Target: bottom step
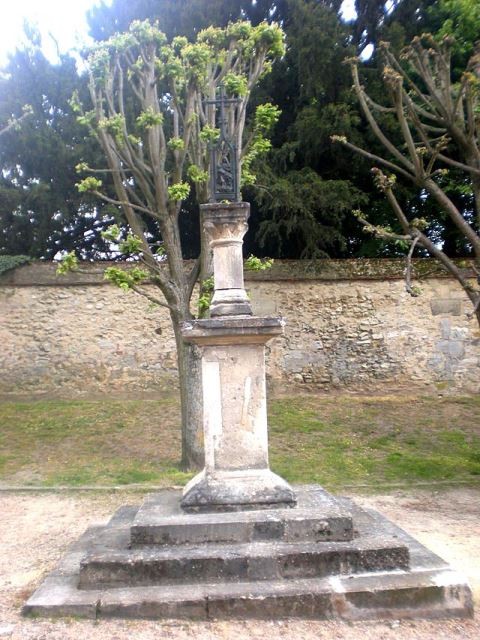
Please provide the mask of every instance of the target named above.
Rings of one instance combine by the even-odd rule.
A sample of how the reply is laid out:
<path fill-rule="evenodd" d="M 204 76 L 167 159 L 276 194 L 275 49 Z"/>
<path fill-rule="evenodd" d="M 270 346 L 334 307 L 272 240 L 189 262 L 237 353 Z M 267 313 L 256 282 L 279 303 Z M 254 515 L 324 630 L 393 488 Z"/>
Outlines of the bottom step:
<path fill-rule="evenodd" d="M 163 587 L 142 587 L 94 591 L 78 591 L 75 578 L 67 576 L 50 576 L 25 605 L 23 611 L 25 615 L 58 617 L 65 616 L 77 616 L 95 619 L 110 618 L 164 619 L 173 618 L 204 620 L 213 619 L 277 619 L 288 618 L 357 620 L 454 617 L 463 618 L 473 616 L 473 604 L 470 590 L 455 571 L 439 569 L 421 572 L 378 573 L 358 576 L 254 583 L 186 585 Z"/>

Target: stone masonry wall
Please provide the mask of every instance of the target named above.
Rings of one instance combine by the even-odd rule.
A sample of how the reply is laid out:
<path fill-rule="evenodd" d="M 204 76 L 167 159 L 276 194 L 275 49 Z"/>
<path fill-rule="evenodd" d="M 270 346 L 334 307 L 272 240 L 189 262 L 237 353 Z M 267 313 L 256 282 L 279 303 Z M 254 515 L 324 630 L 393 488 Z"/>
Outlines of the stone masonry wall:
<path fill-rule="evenodd" d="M 414 299 L 405 292 L 401 262 L 390 261 L 365 272 L 365 260 L 360 266 L 347 262 L 323 261 L 321 269 L 304 263 L 281 264 L 269 273 L 253 274 L 246 282 L 257 315 L 283 315 L 287 322 L 285 335 L 270 343 L 268 349 L 268 376 L 271 386 L 294 384 L 325 391 L 374 392 L 406 391 L 414 393 L 438 391 L 457 393 L 480 391 L 480 333 L 476 320 L 466 317 L 471 305 L 456 283 L 439 272 L 420 282 L 423 294 Z M 54 264 L 38 263 L 6 274 L 0 280 L 0 393 L 1 397 L 82 396 L 163 391 L 172 388 L 176 374 L 175 345 L 168 315 L 165 309 L 152 310 L 146 300 L 130 293 L 123 293 L 94 274 L 63 279 L 56 277 Z"/>

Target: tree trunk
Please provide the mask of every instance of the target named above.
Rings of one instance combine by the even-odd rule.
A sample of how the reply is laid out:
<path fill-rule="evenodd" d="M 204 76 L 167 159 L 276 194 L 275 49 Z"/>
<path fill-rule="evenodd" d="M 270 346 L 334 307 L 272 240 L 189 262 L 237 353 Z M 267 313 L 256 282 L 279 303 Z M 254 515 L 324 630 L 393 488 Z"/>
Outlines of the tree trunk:
<path fill-rule="evenodd" d="M 479 327 L 480 330 L 480 307 L 476 310 L 475 314 Z"/>
<path fill-rule="evenodd" d="M 181 335 L 179 322 L 173 320 L 174 329 L 176 341 L 181 407 L 182 456 L 181 461 L 182 467 L 186 469 L 194 469 L 203 468 L 204 464 L 203 419 L 203 409 L 201 363 L 200 351 L 197 346 L 185 342 Z"/>
<path fill-rule="evenodd" d="M 203 219 L 203 214 L 200 210 L 200 227 L 201 249 L 200 259 L 201 263 L 200 272 L 200 283 L 213 275 L 213 252 L 209 245 L 204 226 Z"/>

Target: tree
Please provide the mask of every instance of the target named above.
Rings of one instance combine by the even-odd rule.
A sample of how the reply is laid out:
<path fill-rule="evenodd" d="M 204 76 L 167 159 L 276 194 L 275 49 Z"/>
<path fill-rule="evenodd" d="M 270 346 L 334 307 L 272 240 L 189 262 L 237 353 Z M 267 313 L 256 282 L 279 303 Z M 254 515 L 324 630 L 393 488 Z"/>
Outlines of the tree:
<path fill-rule="evenodd" d="M 76 177 L 75 168 L 83 155 L 93 162 L 100 150 L 91 140 L 87 143 L 84 130 L 77 122 L 69 106 L 69 100 L 74 89 L 82 90 L 74 58 L 65 54 L 55 63 L 48 61 L 42 53 L 40 36 L 34 31 L 29 29 L 27 44 L 11 56 L 0 77 L 0 122 L 6 122 L 21 111 L 23 105 L 28 104 L 28 116 L 23 119 L 19 130 L 14 121 L 0 137 L 0 254 L 27 254 L 32 257 L 52 259 L 61 248 L 67 251 L 74 249 L 84 258 L 106 257 L 107 245 L 101 236 L 101 231 L 114 221 L 113 213 L 103 208 L 88 194 L 79 194 L 75 186 Z"/>
<path fill-rule="evenodd" d="M 246 240 L 250 252 L 290 257 L 321 255 L 341 256 L 372 253 L 371 241 L 363 239 L 359 225 L 346 212 L 369 198 L 368 210 L 378 212 L 379 219 L 385 215 L 382 200 L 372 187 L 364 165 L 331 151 L 329 136 L 333 129 L 368 147 L 375 144 L 360 122 L 348 91 L 351 79 L 340 63 L 346 53 L 356 53 L 368 42 L 376 42 L 383 33 L 401 40 L 425 23 L 442 26 L 453 0 L 442 0 L 442 18 L 425 11 L 431 0 L 403 0 L 393 3 L 357 0 L 357 19 L 346 25 L 340 14 L 341 0 L 184 0 L 115 0 L 109 5 L 103 4 L 90 11 L 90 31 L 98 40 L 107 38 L 117 31 L 125 30 L 134 18 L 158 18 L 169 39 L 181 33 L 191 38 L 210 23 L 222 26 L 243 16 L 255 24 L 276 19 L 286 31 L 289 45 L 285 60 L 275 62 L 273 71 L 253 93 L 248 107 L 268 100 L 278 105 L 283 114 L 272 141 L 272 152 L 264 172 L 257 170 L 259 184 L 247 192 L 252 205 L 251 228 Z M 67 102 L 75 86 L 82 97 L 85 92 L 84 79 L 78 77 L 73 58 L 62 55 L 54 65 L 43 57 L 39 35 L 30 30 L 28 47 L 13 55 L 0 81 L 0 122 L 5 122 L 26 103 L 33 105 L 33 117 L 20 132 L 9 131 L 0 141 L 0 165 L 5 169 L 0 179 L 0 252 L 27 252 L 34 257 L 53 257 L 60 246 L 69 251 L 74 249 L 86 260 L 116 257 L 100 234 L 116 220 L 116 208 L 90 194 L 76 192 L 74 168 L 82 156 L 93 167 L 100 150 L 94 139 L 87 139 L 73 117 Z M 181 206 L 192 213 L 181 217 L 180 228 L 184 257 L 196 257 L 199 244 L 195 192 Z M 289 198 L 289 189 L 297 179 L 309 203 L 318 203 L 314 211 L 308 211 L 296 197 Z M 329 196 L 337 205 L 334 210 L 324 204 Z M 372 92 L 373 73 L 367 79 L 368 90 Z M 475 0 L 454 0 L 469 7 Z M 358 44 L 354 38 L 356 32 L 364 35 Z M 449 232 L 457 245 L 460 239 Z M 281 208 L 283 198 L 290 206 Z M 468 24 L 468 16 L 464 13 L 463 23 Z M 265 192 L 264 185 L 275 187 Z M 382 8 L 376 14 L 374 4 Z M 148 221 L 151 233 L 156 231 Z"/>
<path fill-rule="evenodd" d="M 174 0 L 114 0 L 109 4 L 102 3 L 88 11 L 88 19 L 91 35 L 97 40 L 107 39 L 115 33 L 125 31 L 133 20 L 158 20 L 159 26 L 169 39 L 181 34 L 192 40 L 201 30 L 211 25 L 222 27 L 226 27 L 229 22 L 245 19 L 256 25 L 264 21 L 272 21 L 283 22 L 285 18 L 285 10 L 288 0 L 185 0 L 181 2 Z"/>
<path fill-rule="evenodd" d="M 473 52 L 474 46 L 479 37 L 480 19 L 480 4 L 475 0 L 439 0 L 427 10 L 425 30 L 436 34 L 437 38 L 453 37 L 455 41 L 452 50 L 454 63 L 465 66 Z"/>
<path fill-rule="evenodd" d="M 338 14 L 340 3 L 299 0 L 286 3 L 285 26 L 288 48 L 284 59 L 277 62 L 271 75 L 267 77 L 257 91 L 258 99 L 270 99 L 282 107 L 282 114 L 272 142 L 274 147 L 259 171 L 258 183 L 249 193 L 249 198 L 254 202 L 257 215 L 257 239 L 262 253 L 275 257 L 299 258 L 317 258 L 347 255 L 348 251 L 344 222 L 351 210 L 365 203 L 366 197 L 352 182 L 352 177 L 365 170 L 360 163 L 347 162 L 345 158 L 331 152 L 330 135 L 333 127 L 357 138 L 356 128 L 360 120 L 349 90 L 351 84 L 348 72 L 342 63 L 347 52 L 354 52 L 349 43 L 350 31 Z"/>
<path fill-rule="evenodd" d="M 253 92 L 250 105 L 269 100 L 280 107 L 281 119 L 272 139 L 272 150 L 267 159 L 257 170 L 258 182 L 246 192 L 252 211 L 249 232 L 245 239 L 247 250 L 256 254 L 290 258 L 331 256 L 372 255 L 380 245 L 375 239 L 366 240 L 358 222 L 348 215 L 349 210 L 367 204 L 379 221 L 387 215 L 383 200 L 373 187 L 365 163 L 331 151 L 330 135 L 334 129 L 362 145 L 375 148 L 377 143 L 361 122 L 350 89 L 351 82 L 348 71 L 342 64 L 345 55 L 360 53 L 367 44 L 376 44 L 385 30 L 399 41 L 414 35 L 425 21 L 426 11 L 432 0 L 356 0 L 356 19 L 346 23 L 341 14 L 342 0 L 190 0 L 180 3 L 175 0 L 113 0 L 112 4 L 95 7 L 89 14 L 91 33 L 98 39 L 106 38 L 116 31 L 125 29 L 132 19 L 156 18 L 169 38 L 181 33 L 191 37 L 210 24 L 226 26 L 228 21 L 244 17 L 256 25 L 263 20 L 280 22 L 286 34 L 288 48 L 284 58 L 275 62 L 272 71 Z M 196 237 L 192 216 L 184 216 L 180 231 L 192 241 L 184 243 L 185 255 L 191 256 Z M 368 86 L 377 81 L 371 73 L 368 78 Z M 190 210 L 194 203 L 192 199 L 183 205 Z"/>
<path fill-rule="evenodd" d="M 0 127 L 0 137 L 12 130 L 19 130 L 23 121 L 32 114 L 32 109 L 30 105 L 25 105 L 22 110 L 22 115 L 18 117 L 14 115 L 8 119 L 8 122 L 4 126 Z"/>
<path fill-rule="evenodd" d="M 437 2 L 437 0 L 355 0 L 355 7 L 356 17 L 352 25 L 353 30 L 352 38 L 359 54 L 369 45 L 376 47 L 379 41 L 385 38 L 385 32 L 389 32 L 393 26 L 400 27 L 406 36 L 411 38 L 425 28 L 425 23 L 429 8 Z"/>
<path fill-rule="evenodd" d="M 199 363 L 196 347 L 183 341 L 180 328 L 182 322 L 191 318 L 191 296 L 200 271 L 201 259 L 187 273 L 184 267 L 179 225 L 183 202 L 189 195 L 192 183 L 200 203 L 208 200 L 209 145 L 218 138 L 213 101 L 221 84 L 231 99 L 226 115 L 226 125 L 241 154 L 239 165 L 244 183 L 254 180 L 253 170 L 256 159 L 270 147 L 265 135 L 277 117 L 277 109 L 271 104 L 258 105 L 254 121 L 245 137 L 247 103 L 253 87 L 268 69 L 273 59 L 284 54 L 283 34 L 279 26 L 262 23 L 256 27 L 247 22 L 232 23 L 225 29 L 210 27 L 200 32 L 193 43 L 179 35 L 169 43 L 156 24 L 134 21 L 126 33 L 118 34 L 94 47 L 88 59 L 92 110 L 85 112 L 76 97 L 72 103 L 80 118 L 97 138 L 104 152 L 107 167 L 98 171 L 82 163 L 78 168 L 112 179 L 116 195 L 115 199 L 105 194 L 103 181 L 92 174 L 78 184 L 80 192 L 91 192 L 109 203 L 120 207 L 129 230 L 127 236 L 120 239 L 120 229 L 116 226 L 105 234 L 105 238 L 118 243 L 122 253 L 138 257 L 142 265 L 127 270 L 114 267 L 107 269 L 106 276 L 121 287 L 142 294 L 155 304 L 168 308 L 176 338 L 182 413 L 182 461 L 185 466 L 198 464 L 201 453 Z M 162 295 L 153 294 L 143 285 L 149 278 Z M 75 265 L 74 257 L 70 255 L 63 267 Z M 152 234 L 152 224 L 159 241 Z"/>
<path fill-rule="evenodd" d="M 364 203 L 367 197 L 376 203 L 381 200 L 369 183 L 369 175 L 361 162 L 352 162 L 332 152 L 329 138 L 333 126 L 360 140 L 363 134 L 356 128 L 360 120 L 349 90 L 351 84 L 348 71 L 342 64 L 346 52 L 355 53 L 351 45 L 352 27 L 343 21 L 340 14 L 341 0 L 248 0 L 222 2 L 206 0 L 190 0 L 180 3 L 173 0 L 114 0 L 110 6 L 101 6 L 90 13 L 91 33 L 102 39 L 127 24 L 134 18 L 158 18 L 160 26 L 170 37 L 182 33 L 193 35 L 209 23 L 224 27 L 230 20 L 244 16 L 256 25 L 263 20 L 280 22 L 285 31 L 288 47 L 284 58 L 276 61 L 270 74 L 262 80 L 252 94 L 250 105 L 268 101 L 278 105 L 281 111 L 281 119 L 272 139 L 272 151 L 257 170 L 258 181 L 245 192 L 251 204 L 250 230 L 245 239 L 248 251 L 258 255 L 293 258 L 304 257 L 346 256 L 357 250 L 363 239 L 358 223 L 351 223 L 348 211 Z M 189 224 L 193 217 L 184 216 L 180 230 L 195 238 L 195 231 Z"/>
<path fill-rule="evenodd" d="M 360 82 L 358 59 L 350 59 L 355 91 L 363 112 L 372 130 L 387 152 L 387 156 L 379 156 L 357 146 L 342 136 L 334 136 L 334 140 L 393 172 L 387 176 L 378 166 L 373 169 L 377 186 L 385 195 L 395 214 L 399 230 L 372 225 L 360 212 L 360 218 L 368 230 L 384 238 L 405 242 L 410 245 L 409 258 L 418 244 L 441 262 L 451 275 L 455 277 L 473 304 L 473 311 L 480 325 L 480 289 L 428 234 L 428 220 L 406 214 L 395 193 L 397 178 L 408 181 L 416 187 L 424 198 L 432 198 L 464 237 L 474 259 L 474 269 L 480 278 L 480 88 L 480 52 L 474 53 L 458 81 L 452 81 L 451 61 L 453 38 L 445 37 L 439 42 L 429 35 L 414 39 L 411 45 L 405 49 L 401 61 L 386 43 L 382 45 L 384 56 L 383 81 L 389 100 L 389 106 L 379 104 L 371 99 Z M 404 142 L 400 147 L 394 144 L 381 125 L 386 119 L 393 121 Z M 460 189 L 470 200 L 470 207 L 459 208 L 450 194 L 453 189 Z"/>

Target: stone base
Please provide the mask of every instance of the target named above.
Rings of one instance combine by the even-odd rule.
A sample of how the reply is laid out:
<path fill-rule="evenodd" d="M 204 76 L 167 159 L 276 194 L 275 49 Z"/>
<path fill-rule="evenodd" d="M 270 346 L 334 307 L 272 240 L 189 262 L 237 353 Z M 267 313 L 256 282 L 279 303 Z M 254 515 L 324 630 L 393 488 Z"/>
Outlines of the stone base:
<path fill-rule="evenodd" d="M 268 469 L 251 469 L 247 471 L 217 471 L 213 473 L 201 472 L 190 481 L 185 488 L 181 504 L 184 511 L 197 512 L 248 510 L 256 510 L 264 508 L 294 506 L 296 501 L 295 495 L 288 483 Z"/>
<path fill-rule="evenodd" d="M 351 501 L 333 498 L 318 488 L 297 489 L 298 508 L 215 514 L 182 514 L 179 508 L 180 492 L 163 492 L 148 500 L 140 510 L 136 507 L 122 507 L 106 526 L 89 528 L 56 568 L 24 605 L 23 614 L 42 616 L 81 616 L 95 619 L 112 617 L 161 619 L 166 618 L 210 619 L 249 618 L 374 619 L 469 617 L 473 615 L 472 593 L 464 578 L 403 531 L 375 512 L 359 508 Z M 332 541 L 332 537 L 344 536 L 343 541 Z M 352 518 L 354 530 L 348 527 Z"/>
<path fill-rule="evenodd" d="M 221 317 L 228 316 L 252 316 L 253 314 L 251 305 L 244 288 L 240 289 L 236 289 L 216 290 L 213 296 L 210 306 L 210 315 L 212 318 L 217 316 Z"/>

